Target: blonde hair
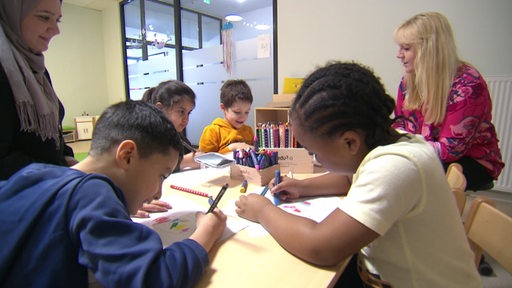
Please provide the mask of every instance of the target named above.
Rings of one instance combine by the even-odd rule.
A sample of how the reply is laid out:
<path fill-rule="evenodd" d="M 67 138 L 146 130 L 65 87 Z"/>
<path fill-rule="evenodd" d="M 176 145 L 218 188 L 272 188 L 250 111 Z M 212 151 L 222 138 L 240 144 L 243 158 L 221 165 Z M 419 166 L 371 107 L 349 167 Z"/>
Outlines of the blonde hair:
<path fill-rule="evenodd" d="M 418 14 L 409 19 L 395 29 L 394 34 L 394 40 L 399 44 L 407 44 L 412 46 L 416 50 L 416 54 L 414 62 L 414 74 L 409 73 L 405 75 L 405 83 L 408 96 L 407 97 L 404 104 L 406 109 L 421 109 L 427 123 L 438 124 L 442 122 L 445 117 L 448 98 L 452 84 L 458 68 L 462 63 L 457 54 L 457 50 L 452 30 L 447 18 L 442 14 L 435 12 L 427 12 Z"/>

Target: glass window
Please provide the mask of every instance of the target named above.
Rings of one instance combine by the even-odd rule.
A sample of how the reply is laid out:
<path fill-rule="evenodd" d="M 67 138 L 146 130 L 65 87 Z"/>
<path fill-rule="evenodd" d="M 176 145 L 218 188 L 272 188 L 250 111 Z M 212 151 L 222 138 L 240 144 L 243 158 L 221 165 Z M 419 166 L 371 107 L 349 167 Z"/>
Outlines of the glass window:
<path fill-rule="evenodd" d="M 143 47 L 142 35 L 140 11 L 140 0 L 135 0 L 124 5 L 125 32 L 125 40 L 127 59 L 128 64 L 134 63 L 138 61 L 138 59 L 142 59 L 142 45 Z"/>
<path fill-rule="evenodd" d="M 127 2 L 124 6 L 126 57 L 128 98 L 135 100 L 141 99 L 145 91 L 149 88 L 158 85 L 160 82 L 171 79 L 176 79 L 176 65 L 175 48 L 174 25 L 174 8 L 170 3 L 152 0 L 136 0 Z"/>
<path fill-rule="evenodd" d="M 201 20 L 202 44 L 202 48 L 205 48 L 221 44 L 220 34 L 221 20 L 210 17 L 202 15 Z"/>
<path fill-rule="evenodd" d="M 197 13 L 191 12 L 182 9 L 181 15 L 182 19 L 181 18 L 182 26 L 182 43 L 184 47 L 191 48 L 200 48 L 199 41 L 199 17 Z"/>
<path fill-rule="evenodd" d="M 168 44 L 171 45 L 175 45 L 174 20 L 174 8 L 172 5 L 150 1 L 145 1 L 145 13 L 146 35 L 146 39 L 155 46 L 161 48 Z"/>

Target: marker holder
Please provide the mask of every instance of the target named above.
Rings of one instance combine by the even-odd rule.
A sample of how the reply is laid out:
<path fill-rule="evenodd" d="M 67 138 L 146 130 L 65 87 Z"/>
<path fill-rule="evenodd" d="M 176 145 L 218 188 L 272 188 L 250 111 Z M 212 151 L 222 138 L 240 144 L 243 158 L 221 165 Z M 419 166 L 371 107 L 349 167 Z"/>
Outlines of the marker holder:
<path fill-rule="evenodd" d="M 246 179 L 250 183 L 255 184 L 261 186 L 267 185 L 274 177 L 275 171 L 280 169 L 280 165 L 278 164 L 268 167 L 264 169 L 257 170 L 254 168 L 236 164 L 238 165 L 230 165 L 230 177 L 234 179 L 239 179 L 241 180 Z"/>

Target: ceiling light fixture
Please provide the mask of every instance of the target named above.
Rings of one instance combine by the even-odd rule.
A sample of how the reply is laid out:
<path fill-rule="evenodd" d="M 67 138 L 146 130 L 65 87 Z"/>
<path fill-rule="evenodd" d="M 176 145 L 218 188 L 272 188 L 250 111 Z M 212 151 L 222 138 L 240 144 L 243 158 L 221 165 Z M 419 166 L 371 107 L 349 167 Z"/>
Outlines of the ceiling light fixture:
<path fill-rule="evenodd" d="M 225 20 L 232 22 L 235 22 L 243 20 L 243 19 L 244 18 L 239 15 L 234 14 L 230 14 L 225 16 Z"/>
<path fill-rule="evenodd" d="M 257 30 L 266 30 L 270 29 L 270 26 L 268 25 L 263 24 L 259 24 L 254 27 Z"/>

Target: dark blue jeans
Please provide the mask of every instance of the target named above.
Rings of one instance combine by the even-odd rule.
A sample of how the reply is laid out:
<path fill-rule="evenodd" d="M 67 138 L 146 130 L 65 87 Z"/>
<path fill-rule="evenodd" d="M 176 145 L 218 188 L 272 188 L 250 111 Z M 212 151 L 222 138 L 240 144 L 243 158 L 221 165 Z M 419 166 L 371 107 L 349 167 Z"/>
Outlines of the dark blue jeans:
<path fill-rule="evenodd" d="M 463 173 L 466 179 L 467 183 L 466 190 L 470 190 L 474 191 L 479 190 L 486 190 L 481 188 L 490 184 L 494 180 L 484 166 L 483 166 L 472 158 L 465 156 L 453 162 L 455 162 L 460 164 L 463 168 Z M 443 163 L 445 171 L 451 163 Z"/>

